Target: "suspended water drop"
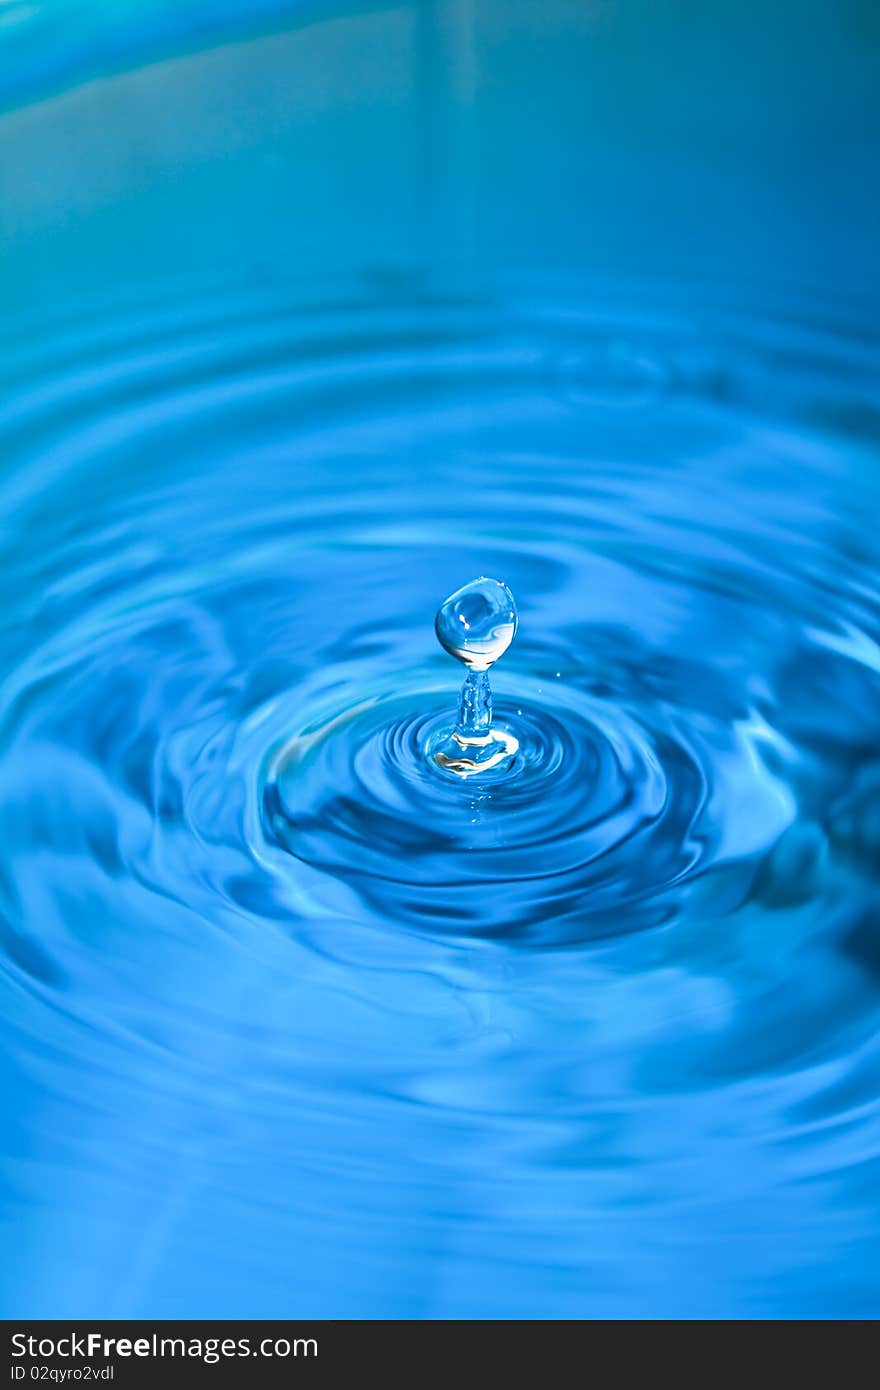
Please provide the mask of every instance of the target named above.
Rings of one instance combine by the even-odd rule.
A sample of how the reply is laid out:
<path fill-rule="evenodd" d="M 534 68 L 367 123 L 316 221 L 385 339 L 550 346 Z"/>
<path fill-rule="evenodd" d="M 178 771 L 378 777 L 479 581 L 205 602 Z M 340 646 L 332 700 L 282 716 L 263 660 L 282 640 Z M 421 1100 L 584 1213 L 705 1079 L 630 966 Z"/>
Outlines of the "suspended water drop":
<path fill-rule="evenodd" d="M 512 593 L 504 583 L 487 577 L 480 577 L 456 591 L 442 603 L 435 617 L 435 632 L 441 644 L 447 651 L 473 670 L 485 671 L 504 654 L 516 633 L 517 615 Z"/>
<path fill-rule="evenodd" d="M 429 754 L 439 766 L 459 776 L 466 777 L 503 766 L 518 750 L 518 740 L 508 731 L 492 728 L 492 700 L 488 670 L 507 650 L 516 632 L 518 621 L 513 595 L 505 584 L 495 579 L 480 577 L 456 591 L 442 603 L 435 617 L 435 632 L 443 648 L 470 669 L 460 694 L 458 721 L 455 729 L 444 731 L 430 741 Z"/>

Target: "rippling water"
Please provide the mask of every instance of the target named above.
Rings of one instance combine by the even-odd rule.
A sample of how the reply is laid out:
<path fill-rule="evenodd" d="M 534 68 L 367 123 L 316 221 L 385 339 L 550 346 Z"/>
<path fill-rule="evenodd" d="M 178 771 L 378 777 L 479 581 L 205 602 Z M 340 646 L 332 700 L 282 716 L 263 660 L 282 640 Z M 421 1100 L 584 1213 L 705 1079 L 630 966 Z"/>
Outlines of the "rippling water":
<path fill-rule="evenodd" d="M 255 285 L 126 299 L 8 328 L 1 391 L 3 563 L 0 573 L 0 966 L 6 983 L 13 1209 L 32 1213 L 18 1272 L 50 1313 L 383 1316 L 864 1315 L 877 1310 L 877 1126 L 880 1113 L 880 644 L 878 573 L 880 344 L 854 314 L 784 300 L 757 313 L 711 290 L 560 283 L 469 291 L 425 280 L 374 278 L 343 286 Z M 445 594 L 482 572 L 504 578 L 518 598 L 520 634 L 493 674 L 496 720 L 520 739 L 515 763 L 498 779 L 450 779 L 424 755 L 427 738 L 454 715 L 461 675 L 433 638 L 433 614 Z"/>

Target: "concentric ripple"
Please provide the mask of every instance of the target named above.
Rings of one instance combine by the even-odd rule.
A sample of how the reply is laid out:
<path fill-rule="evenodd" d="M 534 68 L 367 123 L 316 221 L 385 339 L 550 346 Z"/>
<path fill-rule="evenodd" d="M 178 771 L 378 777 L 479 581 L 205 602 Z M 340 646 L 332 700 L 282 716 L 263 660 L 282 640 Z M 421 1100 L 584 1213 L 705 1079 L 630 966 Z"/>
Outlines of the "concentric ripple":
<path fill-rule="evenodd" d="M 395 928 L 559 946 L 674 923 L 699 877 L 730 864 L 751 874 L 799 819 L 803 795 L 843 794 L 850 762 L 877 721 L 873 545 L 860 523 L 878 488 L 858 446 L 765 414 L 763 333 L 744 344 L 748 323 L 722 324 L 727 347 L 657 318 L 627 325 L 631 346 L 594 311 L 449 301 L 277 306 L 222 308 L 228 334 L 218 341 L 212 305 L 170 337 L 147 316 L 143 343 L 126 322 L 82 360 L 80 340 L 60 334 L 54 363 L 31 362 L 26 338 L 3 422 L 7 449 L 32 455 L 5 485 L 21 536 L 45 500 L 41 482 L 51 457 L 57 476 L 45 550 L 9 555 L 18 619 L 38 600 L 46 640 L 18 663 L 6 686 L 7 745 L 22 767 L 23 793 L 45 796 L 37 770 L 49 758 L 56 782 L 73 757 L 72 808 L 86 785 L 101 799 L 116 865 L 171 898 L 191 903 L 193 877 L 284 916 L 293 897 Z M 505 774 L 455 786 L 425 753 L 434 732 L 451 722 L 455 679 L 432 648 L 431 618 L 439 596 L 471 570 L 503 571 L 522 598 L 523 635 L 498 678 L 497 724 L 520 744 Z M 792 329 L 786 355 L 774 344 L 775 404 L 816 417 L 843 367 L 816 372 L 817 341 Z M 662 359 L 664 392 L 614 398 L 608 375 Z M 596 400 L 569 389 L 578 349 L 592 374 L 607 347 Z M 840 722 L 807 697 L 818 680 L 852 695 Z M 69 499 L 85 486 L 97 500 L 87 522 Z M 865 343 L 840 342 L 868 383 Z M 90 815 L 66 815 L 84 834 Z"/>
<path fill-rule="evenodd" d="M 58 1048 L 32 1064 L 53 1094 L 65 1094 L 65 1057 L 78 1056 L 110 1117 L 129 1112 L 132 1075 L 151 1123 L 181 1129 L 227 1218 L 192 1236 L 210 1264 L 223 1230 L 239 1231 L 234 1260 L 289 1274 L 309 1310 L 310 1284 L 289 1253 L 316 1241 L 313 1212 L 344 1204 L 321 1312 L 463 1311 L 455 1271 L 467 1271 L 468 1311 L 540 1313 L 512 1274 L 506 1233 L 513 1229 L 547 1270 L 547 1304 L 558 1314 L 590 1267 L 613 1313 L 622 1249 L 651 1309 L 668 1303 L 668 1264 L 642 1261 L 643 1242 L 711 1241 L 717 1306 L 738 1306 L 730 1261 L 756 1268 L 748 1230 L 761 1230 L 763 1308 L 782 1306 L 789 1232 L 803 1230 L 820 1253 L 876 1235 L 876 1213 L 847 1180 L 851 1165 L 875 1160 L 868 1135 L 878 1116 L 880 625 L 877 341 L 862 329 L 806 319 L 796 304 L 759 316 L 674 292 L 565 286 L 486 298 L 405 282 L 303 291 L 272 285 L 170 306 L 161 300 L 14 330 L 0 387 L 2 558 L 0 729 L 0 970 L 9 989 L 11 1029 L 25 1053 L 51 1013 Z M 432 735 L 454 719 L 459 678 L 431 630 L 438 602 L 475 574 L 502 575 L 518 598 L 520 633 L 493 677 L 496 724 L 516 736 L 519 751 L 500 775 L 457 780 L 425 756 Z M 108 1148 L 132 1166 L 107 1178 L 111 1193 L 154 1185 L 152 1140 Z M 380 1231 L 389 1231 L 384 1294 L 357 1282 Z M 447 1242 L 450 1281 L 438 1290 L 419 1252 Z M 866 1300 L 877 1279 L 858 1254 L 846 1266 Z M 133 1294 L 120 1313 L 162 1307 L 158 1272 L 150 1294 Z M 739 1214 L 736 1232 L 713 1184 L 720 1173 Z M 270 1194 L 264 1209 L 252 1194 L 256 1171 Z M 797 1306 L 820 1306 L 812 1284 Z"/>
<path fill-rule="evenodd" d="M 555 942 L 585 940 L 664 918 L 661 894 L 696 870 L 718 833 L 708 826 L 702 847 L 694 827 L 704 802 L 705 778 L 697 754 L 667 735 L 642 727 L 623 710 L 612 711 L 578 685 L 543 692 L 523 681 L 496 711 L 494 726 L 513 733 L 520 746 L 513 762 L 496 777 L 488 773 L 469 786 L 453 785 L 426 752 L 431 736 L 450 721 L 441 703 L 428 703 L 418 689 L 378 698 L 286 743 L 272 758 L 264 794 L 265 832 L 298 860 L 355 886 L 375 910 L 389 912 L 395 920 L 516 939 Z"/>

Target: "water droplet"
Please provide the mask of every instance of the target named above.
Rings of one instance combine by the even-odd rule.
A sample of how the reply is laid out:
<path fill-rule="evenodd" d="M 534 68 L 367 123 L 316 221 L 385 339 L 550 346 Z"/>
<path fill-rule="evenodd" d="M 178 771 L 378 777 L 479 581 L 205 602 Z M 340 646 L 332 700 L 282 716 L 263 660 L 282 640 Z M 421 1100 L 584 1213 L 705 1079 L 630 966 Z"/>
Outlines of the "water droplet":
<path fill-rule="evenodd" d="M 480 577 L 456 591 L 442 603 L 435 616 L 435 632 L 443 648 L 469 668 L 460 696 L 457 726 L 440 733 L 429 742 L 429 754 L 438 765 L 460 777 L 467 777 L 507 765 L 519 749 L 518 740 L 508 731 L 492 728 L 492 701 L 488 670 L 508 648 L 516 632 L 518 620 L 513 595 L 505 584 L 495 579 Z"/>
<path fill-rule="evenodd" d="M 444 649 L 474 671 L 486 671 L 504 654 L 516 633 L 517 617 L 513 595 L 505 584 L 495 579 L 480 577 L 456 591 L 441 604 L 435 619 L 435 632 Z"/>

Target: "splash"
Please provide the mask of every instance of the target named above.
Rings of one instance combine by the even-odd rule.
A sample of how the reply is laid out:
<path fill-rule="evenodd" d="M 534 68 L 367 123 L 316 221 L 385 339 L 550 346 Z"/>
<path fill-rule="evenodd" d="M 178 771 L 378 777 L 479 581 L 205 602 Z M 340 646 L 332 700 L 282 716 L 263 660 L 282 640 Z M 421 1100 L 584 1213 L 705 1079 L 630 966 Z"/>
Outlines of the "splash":
<path fill-rule="evenodd" d="M 457 726 L 451 730 L 443 730 L 430 741 L 429 754 L 439 766 L 459 777 L 467 777 L 497 769 L 509 763 L 519 750 L 519 741 L 510 731 L 492 727 L 492 696 L 488 673 L 490 668 L 507 650 L 517 631 L 518 619 L 513 594 L 503 582 L 487 577 L 480 577 L 451 594 L 441 605 L 435 617 L 435 632 L 443 648 L 467 667 L 468 672 L 461 690 Z"/>

